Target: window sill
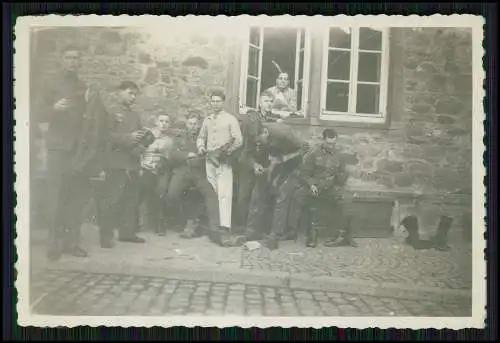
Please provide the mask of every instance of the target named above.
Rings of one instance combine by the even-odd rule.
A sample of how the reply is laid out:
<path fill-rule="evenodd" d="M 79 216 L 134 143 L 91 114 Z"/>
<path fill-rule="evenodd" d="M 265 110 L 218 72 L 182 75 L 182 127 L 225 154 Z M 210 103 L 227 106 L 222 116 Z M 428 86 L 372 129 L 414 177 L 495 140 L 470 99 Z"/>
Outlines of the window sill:
<path fill-rule="evenodd" d="M 313 126 L 339 127 L 368 129 L 381 130 L 392 130 L 389 121 L 387 120 L 379 122 L 350 121 L 344 120 L 332 120 L 320 118 L 312 118 L 310 121 L 310 125 Z"/>

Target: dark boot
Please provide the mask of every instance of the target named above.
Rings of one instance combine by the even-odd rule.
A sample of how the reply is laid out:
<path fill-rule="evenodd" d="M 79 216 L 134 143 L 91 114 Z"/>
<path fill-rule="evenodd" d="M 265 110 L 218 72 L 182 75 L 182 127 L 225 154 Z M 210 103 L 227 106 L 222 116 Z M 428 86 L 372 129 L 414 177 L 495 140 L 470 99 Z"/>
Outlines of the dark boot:
<path fill-rule="evenodd" d="M 287 241 L 292 240 L 296 241 L 297 237 L 297 230 L 296 230 L 292 228 L 288 228 L 287 231 L 279 236 L 279 240 L 282 241 Z"/>
<path fill-rule="evenodd" d="M 309 231 L 306 242 L 306 247 L 309 247 L 314 248 L 317 246 L 318 242 L 318 229 L 316 228 L 311 228 Z"/>
<path fill-rule="evenodd" d="M 353 240 L 351 224 L 352 218 L 353 217 L 349 216 L 346 219 L 342 229 L 339 236 L 335 239 L 330 239 L 328 240 L 323 244 L 327 247 L 340 247 L 345 246 L 356 247 L 358 246 L 354 239 Z"/>
<path fill-rule="evenodd" d="M 186 224 L 186 226 L 183 231 L 180 235 L 181 238 L 189 239 L 197 237 L 201 236 L 200 235 L 200 231 L 197 224 L 192 220 L 188 220 Z"/>
<path fill-rule="evenodd" d="M 268 249 L 273 250 L 275 250 L 279 248 L 279 239 L 277 235 L 272 233 L 264 240 L 264 244 Z"/>
<path fill-rule="evenodd" d="M 73 245 L 64 249 L 64 253 L 77 257 L 79 257 L 83 258 L 88 256 L 88 254 L 86 250 L 81 247 L 77 245 Z"/>
<path fill-rule="evenodd" d="M 61 244 L 58 243 L 60 242 L 55 242 L 51 243 L 47 251 L 47 258 L 52 261 L 56 261 L 59 260 L 62 254 L 62 249 Z"/>
<path fill-rule="evenodd" d="M 405 227 L 408 232 L 408 236 L 405 241 L 406 243 L 410 245 L 417 250 L 421 250 L 430 249 L 434 247 L 434 242 L 427 240 L 421 240 L 419 235 L 419 231 L 418 218 L 415 216 L 409 216 L 404 218 L 401 224 Z"/>
<path fill-rule="evenodd" d="M 453 220 L 450 217 L 446 216 L 441 216 L 439 224 L 435 234 L 432 240 L 434 243 L 436 251 L 437 250 L 443 251 L 447 251 L 451 249 L 449 245 L 447 243 L 447 236 Z"/>

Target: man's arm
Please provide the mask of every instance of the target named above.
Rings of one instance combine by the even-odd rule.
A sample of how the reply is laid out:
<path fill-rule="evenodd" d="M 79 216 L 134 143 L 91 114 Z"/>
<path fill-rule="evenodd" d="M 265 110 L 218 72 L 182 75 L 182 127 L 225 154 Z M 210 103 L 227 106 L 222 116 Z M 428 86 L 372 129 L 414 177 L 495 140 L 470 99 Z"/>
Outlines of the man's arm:
<path fill-rule="evenodd" d="M 290 95 L 289 104 L 289 110 L 292 112 L 296 112 L 297 110 L 297 97 L 296 90 L 291 88 L 289 88 Z"/>
<path fill-rule="evenodd" d="M 316 149 L 312 149 L 304 155 L 302 164 L 300 168 L 299 175 L 299 179 L 304 183 L 310 186 L 315 185 L 316 181 L 314 178 L 314 172 L 316 165 Z"/>
<path fill-rule="evenodd" d="M 207 133 L 207 119 L 205 119 L 202 124 L 202 126 L 198 135 L 196 143 L 197 145 L 198 150 L 202 149 L 206 149 Z"/>
<path fill-rule="evenodd" d="M 129 132 L 123 128 L 124 123 L 123 122 L 124 118 L 122 118 L 123 114 L 118 114 L 116 113 L 111 115 L 110 134 L 110 141 L 113 146 L 121 150 L 131 150 L 135 148 L 138 144 L 137 140 L 135 138 L 131 132 Z"/>
<path fill-rule="evenodd" d="M 232 153 L 233 152 L 242 146 L 243 142 L 243 138 L 240 127 L 239 123 L 235 116 L 231 116 L 229 122 L 229 126 L 230 134 L 232 138 L 232 143 L 230 147 L 228 149 L 228 154 Z"/>
<path fill-rule="evenodd" d="M 169 160 L 173 163 L 176 164 L 181 163 L 187 160 L 188 159 L 189 151 L 186 150 L 184 146 L 182 136 L 179 136 L 174 139 L 171 151 L 169 156 Z"/>

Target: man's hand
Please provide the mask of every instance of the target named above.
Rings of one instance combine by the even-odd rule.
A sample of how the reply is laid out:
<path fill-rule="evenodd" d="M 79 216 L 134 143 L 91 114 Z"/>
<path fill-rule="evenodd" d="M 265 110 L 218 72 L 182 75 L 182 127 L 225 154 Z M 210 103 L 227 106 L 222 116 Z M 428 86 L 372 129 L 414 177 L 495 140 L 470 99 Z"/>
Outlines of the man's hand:
<path fill-rule="evenodd" d="M 264 173 L 264 169 L 262 165 L 258 163 L 254 163 L 253 167 L 254 171 L 255 174 L 260 176 L 261 175 Z"/>
<path fill-rule="evenodd" d="M 193 152 L 189 152 L 188 154 L 188 158 L 193 158 L 197 157 L 197 154 Z"/>
<path fill-rule="evenodd" d="M 54 105 L 54 109 L 57 111 L 62 111 L 66 110 L 71 107 L 71 100 L 64 98 L 62 99 L 61 99 Z"/>
<path fill-rule="evenodd" d="M 198 154 L 201 155 L 202 155 L 206 154 L 206 149 L 203 147 L 199 147 L 198 150 Z"/>
<path fill-rule="evenodd" d="M 134 131 L 136 132 L 132 132 L 132 134 L 131 134 L 133 138 L 136 142 L 138 142 L 144 134 L 142 131 Z"/>
<path fill-rule="evenodd" d="M 311 191 L 314 196 L 318 196 L 319 194 L 319 190 L 317 186 L 315 185 L 311 185 L 310 190 L 311 188 Z"/>

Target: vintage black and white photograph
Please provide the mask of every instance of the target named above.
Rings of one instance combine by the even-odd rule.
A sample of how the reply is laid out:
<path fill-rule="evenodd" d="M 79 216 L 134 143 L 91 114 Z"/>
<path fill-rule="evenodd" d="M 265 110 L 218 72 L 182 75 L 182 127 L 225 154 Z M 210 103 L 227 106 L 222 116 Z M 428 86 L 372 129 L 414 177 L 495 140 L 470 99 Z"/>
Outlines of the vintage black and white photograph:
<path fill-rule="evenodd" d="M 483 19 L 475 16 L 265 16 L 217 17 L 121 16 L 62 16 L 20 17 L 15 28 L 15 135 L 17 280 L 19 324 L 38 326 L 116 325 L 127 326 L 313 326 L 421 328 L 484 328 L 486 296 L 485 277 L 483 127 Z"/>

